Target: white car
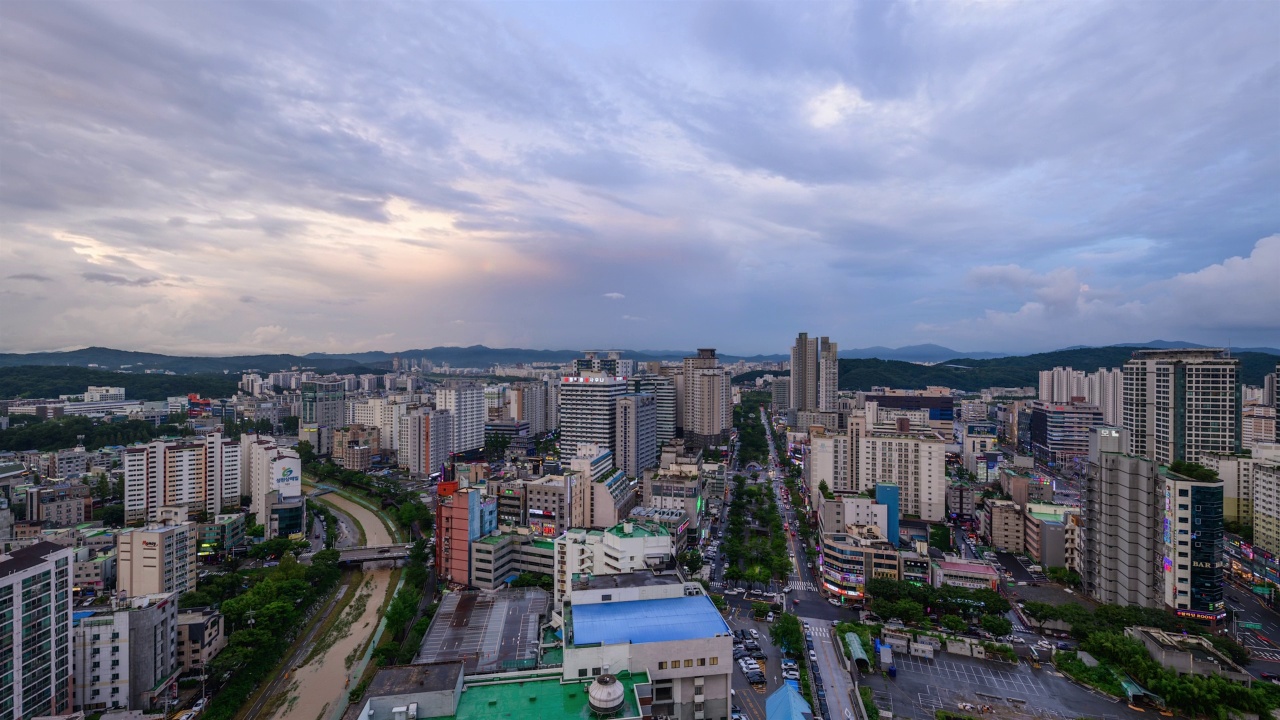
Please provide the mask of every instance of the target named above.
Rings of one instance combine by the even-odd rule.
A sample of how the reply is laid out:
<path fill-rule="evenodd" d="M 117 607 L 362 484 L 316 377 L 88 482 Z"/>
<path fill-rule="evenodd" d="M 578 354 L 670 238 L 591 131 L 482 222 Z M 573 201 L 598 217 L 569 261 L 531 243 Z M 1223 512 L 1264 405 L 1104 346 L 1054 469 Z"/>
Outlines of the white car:
<path fill-rule="evenodd" d="M 810 649 L 809 654 L 809 658 L 811 662 L 816 663 L 817 659 L 816 651 Z"/>
<path fill-rule="evenodd" d="M 202 697 L 193 705 L 192 709 L 194 712 L 199 713 L 204 709 L 207 703 L 207 698 Z"/>
<path fill-rule="evenodd" d="M 782 672 L 782 676 L 784 679 L 797 680 L 799 679 L 799 675 L 798 671 L 790 670 Z"/>
<path fill-rule="evenodd" d="M 758 639 L 759 637 L 759 631 L 753 628 L 750 632 L 753 638 Z"/>

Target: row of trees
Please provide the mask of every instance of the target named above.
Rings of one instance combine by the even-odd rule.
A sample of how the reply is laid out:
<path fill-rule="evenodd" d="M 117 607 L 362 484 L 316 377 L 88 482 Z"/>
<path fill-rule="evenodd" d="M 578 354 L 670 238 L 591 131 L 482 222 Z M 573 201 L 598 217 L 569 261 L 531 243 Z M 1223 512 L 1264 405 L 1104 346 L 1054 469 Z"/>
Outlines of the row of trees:
<path fill-rule="evenodd" d="M 884 619 L 898 619 L 907 624 L 923 624 L 931 615 L 937 617 L 937 625 L 954 633 L 964 633 L 974 621 L 983 629 L 997 636 L 1008 635 L 1012 630 L 1012 623 L 1004 616 L 1011 608 L 1008 601 L 996 592 L 988 589 L 970 589 L 951 586 L 934 587 L 917 585 L 909 582 L 882 578 L 873 578 L 866 583 L 866 593 L 872 597 L 871 610 Z"/>
<path fill-rule="evenodd" d="M 80 437 L 84 437 L 84 447 L 89 450 L 149 441 L 162 436 L 180 436 L 191 435 L 193 431 L 185 424 L 166 424 L 158 425 L 138 419 L 111 421 L 80 416 L 68 416 L 44 420 L 35 419 L 0 431 L 0 451 L 14 451 L 35 450 L 43 452 L 75 447 Z"/>
<path fill-rule="evenodd" d="M 733 477 L 733 496 L 727 512 L 727 526 L 721 547 L 727 558 L 725 577 L 726 581 L 765 585 L 776 579 L 785 579 L 791 570 L 792 566 L 787 549 L 786 537 L 781 516 L 773 494 L 769 488 L 761 486 L 747 487 L 743 475 Z"/>
<path fill-rule="evenodd" d="M 768 421 L 758 416 L 760 405 L 748 402 L 748 394 L 744 394 L 742 402 L 734 408 L 734 424 L 738 431 L 738 440 L 740 444 L 739 455 L 740 463 L 744 466 L 753 462 L 763 466 L 767 464 L 769 454 L 769 450 L 764 428 L 762 422 Z"/>

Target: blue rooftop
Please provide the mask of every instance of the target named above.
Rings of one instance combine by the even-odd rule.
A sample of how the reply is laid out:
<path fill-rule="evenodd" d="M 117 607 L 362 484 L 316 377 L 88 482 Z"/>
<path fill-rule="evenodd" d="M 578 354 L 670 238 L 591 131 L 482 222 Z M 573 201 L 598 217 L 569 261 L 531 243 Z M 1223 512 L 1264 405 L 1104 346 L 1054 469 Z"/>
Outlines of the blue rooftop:
<path fill-rule="evenodd" d="M 73 617 L 73 625 L 78 626 L 80 621 L 84 618 L 93 616 L 97 614 L 95 611 L 76 611 L 72 613 Z"/>
<path fill-rule="evenodd" d="M 793 685 L 788 681 L 768 697 L 765 704 L 765 714 L 766 720 L 810 720 L 813 716 L 812 708 L 803 698 Z"/>
<path fill-rule="evenodd" d="M 594 644 L 634 644 L 707 638 L 730 633 L 729 628 L 708 597 L 699 595 L 682 597 L 579 605 L 572 606 L 573 644 L 578 646 Z"/>

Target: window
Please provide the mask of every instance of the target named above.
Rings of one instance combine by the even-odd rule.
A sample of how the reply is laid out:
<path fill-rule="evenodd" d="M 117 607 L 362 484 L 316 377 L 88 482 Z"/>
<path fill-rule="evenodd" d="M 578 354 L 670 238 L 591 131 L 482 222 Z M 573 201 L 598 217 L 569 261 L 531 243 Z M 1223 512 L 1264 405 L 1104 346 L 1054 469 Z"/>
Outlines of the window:
<path fill-rule="evenodd" d="M 577 675 L 581 678 L 587 677 L 588 672 L 586 668 L 580 668 Z M 665 664 L 666 663 L 660 663 L 660 667 Z"/>
<path fill-rule="evenodd" d="M 594 667 L 596 668 L 592 668 L 592 676 L 599 676 L 601 673 L 601 668 L 599 667 Z"/>
<path fill-rule="evenodd" d="M 601 600 L 602 598 L 602 602 L 607 602 L 612 600 L 612 598 L 611 594 L 603 594 Z"/>
<path fill-rule="evenodd" d="M 692 668 L 693 666 L 693 660 L 691 659 L 685 659 L 684 662 L 684 667 L 687 668 Z"/>
<path fill-rule="evenodd" d="M 659 661 L 658 666 L 658 670 L 663 670 L 667 669 L 667 662 L 665 661 Z"/>
<path fill-rule="evenodd" d="M 714 666 L 718 665 L 718 657 L 714 657 L 710 658 L 710 665 Z"/>
<path fill-rule="evenodd" d="M 697 663 L 699 667 L 701 667 L 706 666 L 707 662 L 706 663 L 706 658 L 699 658 Z"/>

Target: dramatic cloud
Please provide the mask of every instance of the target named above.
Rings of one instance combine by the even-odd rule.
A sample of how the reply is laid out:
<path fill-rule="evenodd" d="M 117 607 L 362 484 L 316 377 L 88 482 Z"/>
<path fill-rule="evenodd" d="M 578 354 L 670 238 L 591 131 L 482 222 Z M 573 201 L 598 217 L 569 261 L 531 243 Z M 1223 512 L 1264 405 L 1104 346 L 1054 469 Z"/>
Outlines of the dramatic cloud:
<path fill-rule="evenodd" d="M 0 2 L 0 68 L 0 352 L 101 345 L 167 352 L 290 352 L 398 349 L 444 344 L 544 347 L 719 348 L 728 353 L 782 352 L 799 329 L 831 336 L 847 347 L 939 342 L 963 349 L 1028 350 L 1159 337 L 1209 343 L 1276 344 L 1280 165 L 1278 3 L 1200 2 L 1169 10 L 1159 3 L 278 3 L 50 2 Z"/>

